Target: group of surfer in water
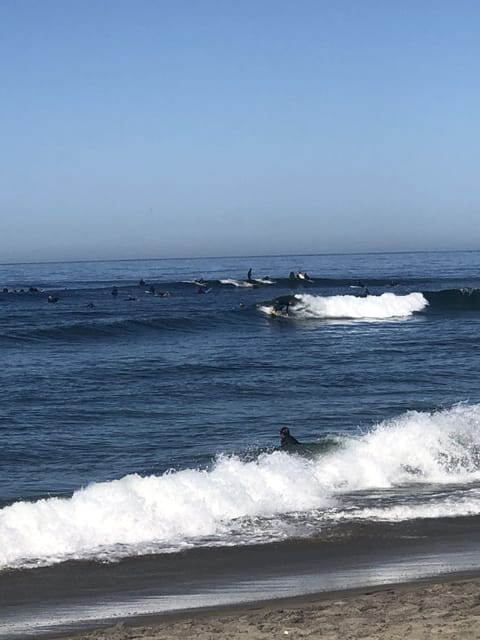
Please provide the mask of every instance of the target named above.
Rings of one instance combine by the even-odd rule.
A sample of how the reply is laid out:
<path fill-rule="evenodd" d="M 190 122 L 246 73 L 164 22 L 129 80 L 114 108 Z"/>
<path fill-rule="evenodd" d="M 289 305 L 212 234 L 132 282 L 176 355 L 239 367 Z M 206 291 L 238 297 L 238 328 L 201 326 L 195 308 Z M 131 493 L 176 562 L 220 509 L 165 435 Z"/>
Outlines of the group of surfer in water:
<path fill-rule="evenodd" d="M 272 285 L 276 283 L 269 276 L 255 277 L 252 268 L 248 268 L 246 280 L 220 280 L 220 284 L 230 284 L 239 287 L 252 287 L 256 288 L 265 285 Z M 272 316 L 288 317 L 291 310 L 298 302 L 295 296 L 291 294 L 275 298 L 270 312 Z M 148 284 L 142 277 L 137 284 L 147 293 L 155 297 L 168 298 L 173 294 L 168 290 L 158 290 L 155 284 Z M 293 287 L 299 284 L 303 285 L 315 282 L 306 271 L 290 271 L 288 278 Z M 195 286 L 197 294 L 204 294 L 212 291 L 209 282 L 200 277 L 189 282 Z M 44 290 L 31 286 L 27 288 L 15 289 L 3 288 L 3 293 L 42 293 Z M 366 297 L 370 295 L 369 289 L 359 280 L 355 286 L 362 288 L 362 292 L 356 295 L 360 297 Z M 48 303 L 55 303 L 59 301 L 59 296 L 51 293 L 47 298 Z M 117 298 L 121 292 L 115 284 L 110 291 L 112 297 Z M 126 299 L 131 302 L 140 299 L 136 294 L 129 293 Z M 96 306 L 91 302 L 87 304 L 87 309 L 92 309 Z M 244 303 L 240 301 L 239 308 L 244 308 Z M 392 286 L 397 283 L 391 283 Z"/>

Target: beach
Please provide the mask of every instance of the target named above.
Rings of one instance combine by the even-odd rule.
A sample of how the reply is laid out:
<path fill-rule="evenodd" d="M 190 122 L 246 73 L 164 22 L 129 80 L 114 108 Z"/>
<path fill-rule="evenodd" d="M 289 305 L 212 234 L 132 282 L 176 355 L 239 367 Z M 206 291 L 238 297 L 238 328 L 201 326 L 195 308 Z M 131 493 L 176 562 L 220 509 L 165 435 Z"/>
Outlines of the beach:
<path fill-rule="evenodd" d="M 62 636 L 62 640 L 161 640 L 187 638 L 206 640 L 214 638 L 259 640 L 266 638 L 321 638 L 325 640 L 369 639 L 373 640 L 405 638 L 420 640 L 438 637 L 455 640 L 480 638 L 480 577 L 446 579 L 433 582 L 416 582 L 370 589 L 358 589 L 262 603 L 164 617 L 142 623 L 138 620 L 70 636 Z"/>

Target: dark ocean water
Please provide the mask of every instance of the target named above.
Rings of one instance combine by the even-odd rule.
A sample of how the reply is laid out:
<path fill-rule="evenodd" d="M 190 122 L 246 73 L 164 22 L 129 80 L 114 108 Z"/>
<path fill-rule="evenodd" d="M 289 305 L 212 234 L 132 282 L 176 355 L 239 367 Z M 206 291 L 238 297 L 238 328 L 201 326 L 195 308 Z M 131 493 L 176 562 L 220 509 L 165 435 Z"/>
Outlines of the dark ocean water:
<path fill-rule="evenodd" d="M 406 523 L 417 519 L 466 518 L 480 515 L 480 252 L 272 257 L 0 265 L 0 320 L 0 435 L 0 571 L 32 571 L 70 561 L 108 562 L 130 557 L 283 541 L 332 539 L 347 523 L 351 535 L 382 523 Z M 278 450 L 278 429 L 286 424 L 303 445 L 289 452 Z M 307 272 L 311 281 L 288 278 L 291 272 Z M 286 317 L 280 313 L 284 302 L 291 301 Z M 200 288 L 194 281 L 203 278 L 207 284 Z M 246 281 L 251 267 L 253 282 Z"/>

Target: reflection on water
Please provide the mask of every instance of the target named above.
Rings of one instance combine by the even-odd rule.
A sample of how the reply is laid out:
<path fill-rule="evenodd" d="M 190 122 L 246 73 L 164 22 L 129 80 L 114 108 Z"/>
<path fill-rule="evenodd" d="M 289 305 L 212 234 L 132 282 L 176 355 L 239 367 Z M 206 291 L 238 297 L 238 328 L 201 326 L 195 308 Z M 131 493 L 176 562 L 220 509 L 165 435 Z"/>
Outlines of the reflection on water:
<path fill-rule="evenodd" d="M 302 573 L 263 579 L 250 580 L 204 587 L 200 590 L 181 594 L 161 594 L 140 598 L 126 599 L 108 598 L 103 603 L 77 602 L 67 606 L 40 606 L 22 611 L 22 607 L 17 606 L 1 618 L 0 637 L 4 640 L 43 634 L 54 631 L 66 633 L 87 626 L 108 625 L 125 618 L 185 610 L 261 601 L 323 592 L 400 583 L 456 573 L 467 572 L 480 565 L 480 551 L 452 552 L 427 555 L 421 554 L 373 564 L 369 561 L 361 563 L 354 567 L 329 570 L 319 573 Z"/>

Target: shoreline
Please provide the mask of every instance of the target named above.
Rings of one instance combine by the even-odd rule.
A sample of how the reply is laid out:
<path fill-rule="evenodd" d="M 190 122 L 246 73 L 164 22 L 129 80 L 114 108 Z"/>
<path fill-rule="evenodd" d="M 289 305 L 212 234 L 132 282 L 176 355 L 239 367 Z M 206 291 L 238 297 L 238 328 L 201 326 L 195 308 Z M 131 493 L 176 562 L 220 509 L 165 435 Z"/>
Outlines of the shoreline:
<path fill-rule="evenodd" d="M 47 567 L 0 572 L 0 640 L 11 640 L 34 638 L 130 638 L 126 630 L 151 623 L 163 631 L 176 621 L 196 629 L 200 621 L 209 618 L 214 626 L 218 617 L 241 617 L 241 612 L 260 609 L 258 624 L 263 626 L 262 617 L 269 611 L 283 607 L 298 609 L 311 602 L 320 603 L 337 599 L 349 599 L 390 590 L 401 593 L 406 589 L 420 590 L 429 584 L 446 584 L 465 579 L 476 582 L 480 594 L 480 554 L 477 541 L 480 517 L 376 525 L 352 536 L 348 529 L 337 530 L 334 538 L 296 540 L 257 546 L 192 549 L 178 554 L 130 557 L 113 564 L 73 561 Z M 150 632 L 145 638 L 176 637 Z M 235 623 L 222 621 L 233 626 L 229 637 L 235 637 Z M 274 614 L 275 624 L 280 624 L 282 618 Z"/>
<path fill-rule="evenodd" d="M 328 640 L 365 638 L 365 640 L 400 639 L 422 640 L 440 635 L 447 640 L 465 640 L 478 638 L 478 625 L 480 621 L 480 571 L 465 573 L 398 584 L 389 584 L 320 593 L 190 611 L 174 612 L 119 621 L 114 625 L 95 627 L 66 635 L 57 633 L 41 636 L 46 640 L 177 640 L 184 639 L 209 640 L 213 638 L 235 640 L 239 639 L 256 640 L 278 637 L 301 638 L 320 638 Z"/>

